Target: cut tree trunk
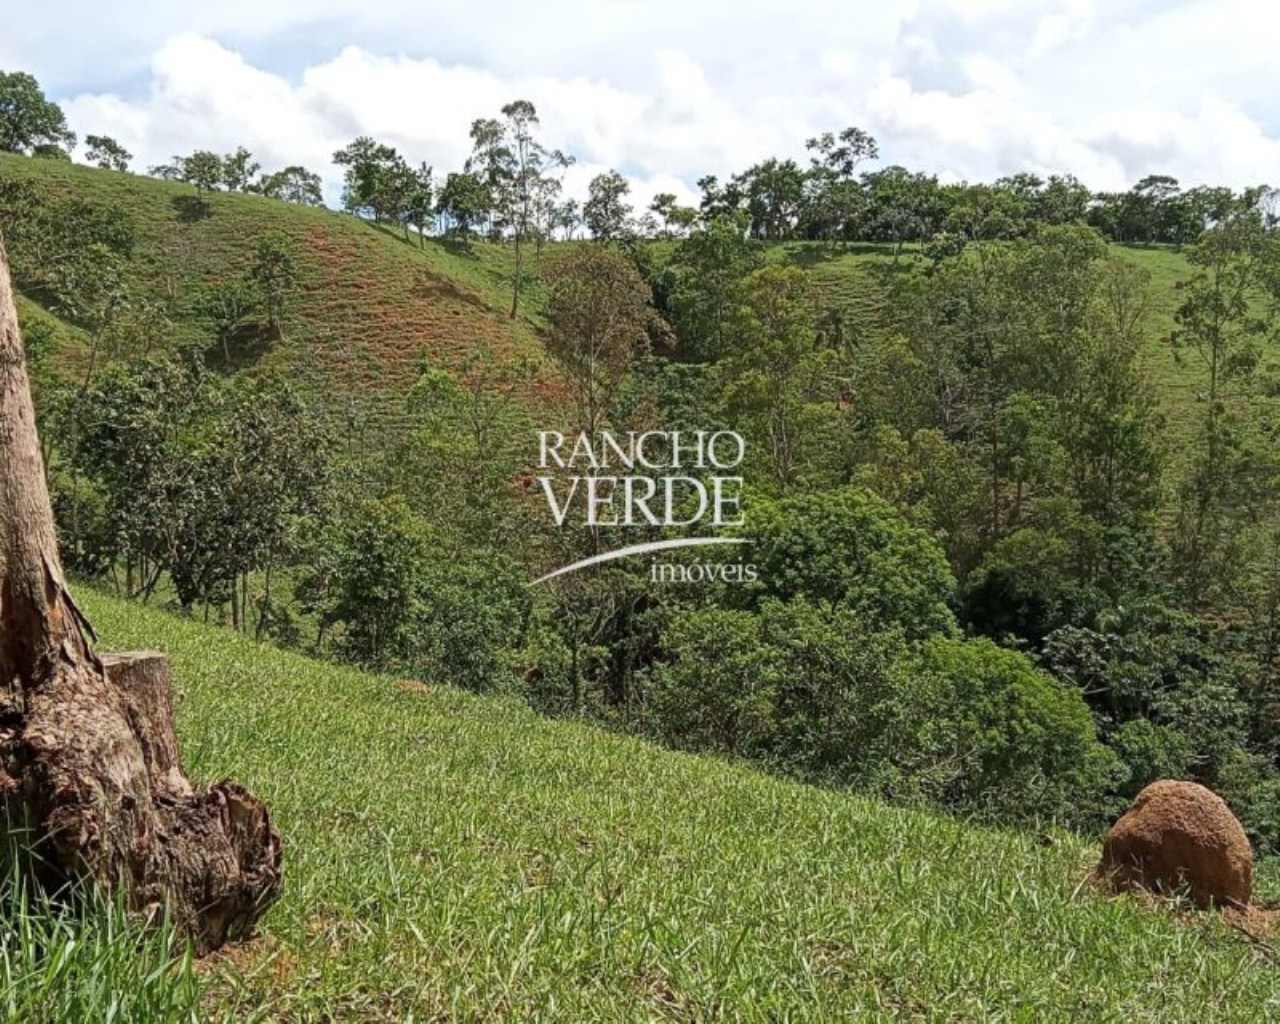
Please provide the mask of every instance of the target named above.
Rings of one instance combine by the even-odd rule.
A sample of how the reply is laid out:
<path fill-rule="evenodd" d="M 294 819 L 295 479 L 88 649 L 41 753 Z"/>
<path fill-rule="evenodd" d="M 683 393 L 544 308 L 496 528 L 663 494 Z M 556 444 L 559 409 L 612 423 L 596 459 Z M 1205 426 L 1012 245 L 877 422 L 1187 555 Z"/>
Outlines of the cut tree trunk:
<path fill-rule="evenodd" d="M 6 257 L 0 245 L 0 810 L 4 821 L 31 829 L 32 868 L 46 887 L 85 882 L 121 899 L 143 923 L 157 922 L 166 915 L 201 954 L 248 933 L 281 892 L 281 841 L 262 802 L 235 783 L 223 782 L 203 791 L 191 786 L 182 772 L 173 728 L 168 659 L 155 653 L 99 656 L 92 650 L 93 630 L 72 599 L 62 573 Z"/>

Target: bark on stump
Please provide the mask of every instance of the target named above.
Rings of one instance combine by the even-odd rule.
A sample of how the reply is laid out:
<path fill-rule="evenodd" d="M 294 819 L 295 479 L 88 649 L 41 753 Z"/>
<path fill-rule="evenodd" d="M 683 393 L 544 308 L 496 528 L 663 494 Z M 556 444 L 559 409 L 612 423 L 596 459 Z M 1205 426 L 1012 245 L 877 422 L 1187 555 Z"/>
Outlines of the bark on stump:
<path fill-rule="evenodd" d="M 281 891 L 281 843 L 263 804 L 247 790 L 229 781 L 198 791 L 183 776 L 173 729 L 168 659 L 149 653 L 97 657 L 89 644 L 94 632 L 66 589 L 60 563 L 6 258 L 0 246 L 0 810 L 8 821 L 32 825 L 41 880 L 49 885 L 81 880 L 123 897 L 128 908 L 149 923 L 165 911 L 200 954 L 247 934 Z"/>

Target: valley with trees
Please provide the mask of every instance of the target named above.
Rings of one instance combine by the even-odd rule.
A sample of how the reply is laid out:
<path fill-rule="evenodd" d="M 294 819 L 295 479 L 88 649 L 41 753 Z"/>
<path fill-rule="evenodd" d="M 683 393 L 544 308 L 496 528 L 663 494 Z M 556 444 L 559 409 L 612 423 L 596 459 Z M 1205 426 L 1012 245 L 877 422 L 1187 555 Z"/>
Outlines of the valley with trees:
<path fill-rule="evenodd" d="M 573 161 L 522 98 L 473 123 L 461 167 L 362 134 L 333 154 L 343 193 L 327 195 L 320 167 L 263 167 L 249 150 L 198 150 L 146 169 L 113 137 L 75 134 L 28 73 L 0 72 L 0 217 L 62 566 L 109 646 L 163 644 L 173 653 L 183 762 L 201 779 L 241 778 L 270 808 L 286 840 L 284 893 L 244 951 L 173 960 L 166 933 L 131 942 L 109 904 L 73 921 L 17 885 L 0 900 L 0 1011 L 15 1020 L 98 1019 L 109 1002 L 103 973 L 131 995 L 123 1020 L 676 1019 L 1170 1019 L 1229 995 L 1242 1021 L 1275 1014 L 1275 958 L 1213 918 L 1191 923 L 1086 885 L 1101 834 L 1153 779 L 1191 779 L 1222 795 L 1245 826 L 1264 899 L 1280 889 L 1280 191 L 1197 186 L 1150 174 L 1123 192 L 1094 192 L 1068 173 L 958 184 L 881 160 L 882 141 L 853 126 L 798 140 L 808 159 L 768 158 L 729 177 L 702 176 L 696 206 L 664 192 L 638 210 L 618 169 L 595 175 L 580 202 L 564 188 Z M 594 435 L 735 430 L 746 440 L 744 524 L 728 529 L 759 573 L 752 583 L 654 586 L 647 559 L 621 559 L 529 586 L 549 571 L 622 545 L 617 532 L 550 517 L 537 481 L 538 431 Z M 679 532 L 656 524 L 627 530 L 624 543 L 666 540 Z"/>

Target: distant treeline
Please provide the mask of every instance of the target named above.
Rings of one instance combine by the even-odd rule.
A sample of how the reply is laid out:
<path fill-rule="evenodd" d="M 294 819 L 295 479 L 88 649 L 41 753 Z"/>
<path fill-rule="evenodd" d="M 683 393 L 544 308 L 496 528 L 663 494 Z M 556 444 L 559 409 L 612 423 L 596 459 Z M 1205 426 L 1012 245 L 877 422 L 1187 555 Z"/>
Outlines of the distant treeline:
<path fill-rule="evenodd" d="M 681 205 L 673 193 L 658 194 L 645 210 L 629 202 L 630 184 L 614 169 L 592 178 L 585 202 L 563 197 L 562 176 L 575 157 L 543 145 L 535 105 L 518 99 L 503 107 L 499 117 L 475 120 L 469 133 L 474 149 L 461 168 L 436 175 L 434 167 L 366 135 L 333 154 L 344 174 L 343 207 L 349 211 L 424 234 L 509 237 L 537 243 L 554 238 L 671 238 L 687 235 L 697 224 L 720 218 L 732 220 L 749 237 L 767 241 L 919 243 L 935 240 L 978 241 L 1021 237 L 1034 225 L 1087 223 L 1115 242 L 1184 245 L 1237 212 L 1255 207 L 1269 191 L 1263 186 L 1238 190 L 1212 185 L 1183 189 L 1174 176 L 1149 174 L 1124 192 L 1094 192 L 1070 174 L 1017 173 L 989 183 L 941 183 L 937 176 L 898 165 L 870 168 L 881 159 L 878 140 L 857 126 L 807 139 L 807 160 L 772 156 L 724 180 L 712 174 L 700 178 L 698 207 Z M 296 163 L 267 173 L 245 147 L 227 154 L 201 149 L 147 169 L 150 175 L 190 183 L 201 193 L 220 190 L 254 192 L 292 202 L 325 205 L 321 175 Z M 77 141 L 58 106 L 45 98 L 30 74 L 0 72 L 0 149 L 69 160 Z M 100 167 L 127 172 L 133 157 L 120 143 L 106 135 L 88 135 L 83 158 Z"/>

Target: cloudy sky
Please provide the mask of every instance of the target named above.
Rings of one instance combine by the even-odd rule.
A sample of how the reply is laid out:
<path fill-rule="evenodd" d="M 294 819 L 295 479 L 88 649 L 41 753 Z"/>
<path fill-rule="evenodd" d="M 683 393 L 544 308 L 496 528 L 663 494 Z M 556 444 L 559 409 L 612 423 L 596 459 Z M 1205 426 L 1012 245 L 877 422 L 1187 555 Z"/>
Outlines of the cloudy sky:
<path fill-rule="evenodd" d="M 665 189 L 689 197 L 702 173 L 730 174 L 769 154 L 802 157 L 805 137 L 856 123 L 880 139 L 883 161 L 932 171 L 947 179 L 987 180 L 1013 171 L 1072 172 L 1094 188 L 1120 188 L 1149 173 L 1172 173 L 1185 183 L 1280 184 L 1280 63 L 1276 57 L 1273 11 L 1265 0 L 914 0 L 858 4 L 850 0 L 540 0 L 523 2 L 414 0 L 113 0 L 0 0 L 0 69 L 28 69 L 63 106 L 75 131 L 114 134 L 147 166 L 191 149 L 249 147 L 268 169 L 300 162 L 324 174 L 332 195 L 337 178 L 330 154 L 358 134 L 373 134 L 442 172 L 459 167 L 467 153 L 469 123 L 519 96 L 537 104 L 547 143 L 577 155 L 568 188 L 578 194 L 593 173 L 615 166 L 634 180 L 637 199 Z"/>

